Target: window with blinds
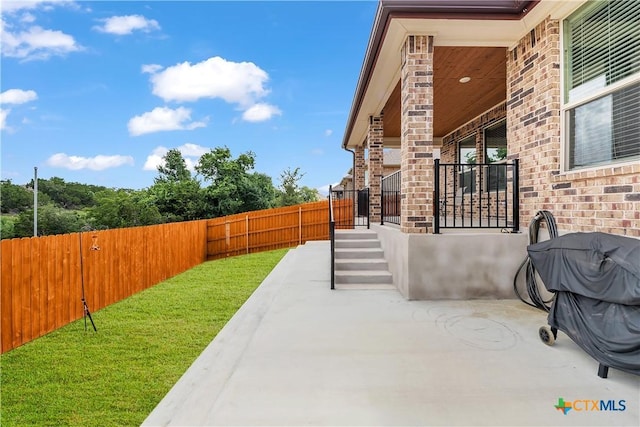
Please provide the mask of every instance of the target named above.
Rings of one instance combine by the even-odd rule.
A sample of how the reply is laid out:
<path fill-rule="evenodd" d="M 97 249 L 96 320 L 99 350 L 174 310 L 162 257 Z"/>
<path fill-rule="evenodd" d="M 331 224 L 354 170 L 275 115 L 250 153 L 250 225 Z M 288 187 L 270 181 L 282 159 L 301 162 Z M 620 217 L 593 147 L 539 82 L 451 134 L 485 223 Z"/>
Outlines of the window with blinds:
<path fill-rule="evenodd" d="M 640 158 L 640 1 L 610 0 L 589 2 L 564 21 L 565 75 L 564 112 L 568 145 L 568 167 L 572 169 Z"/>

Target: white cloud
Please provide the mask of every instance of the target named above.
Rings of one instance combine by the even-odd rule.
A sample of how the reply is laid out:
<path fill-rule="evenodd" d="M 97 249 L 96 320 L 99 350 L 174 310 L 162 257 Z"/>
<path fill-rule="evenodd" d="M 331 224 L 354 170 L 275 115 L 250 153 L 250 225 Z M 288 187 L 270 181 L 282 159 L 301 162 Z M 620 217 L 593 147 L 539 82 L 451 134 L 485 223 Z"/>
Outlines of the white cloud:
<path fill-rule="evenodd" d="M 256 122 L 265 121 L 271 119 L 275 115 L 281 115 L 281 111 L 276 107 L 272 105 L 263 103 L 259 103 L 250 107 L 244 112 L 242 116 L 243 120 L 251 122 Z"/>
<path fill-rule="evenodd" d="M 10 89 L 4 92 L 0 93 L 0 104 L 21 104 L 29 102 L 38 99 L 37 94 L 34 90 Z"/>
<path fill-rule="evenodd" d="M 326 131 L 325 129 L 324 135 L 327 137 L 331 136 L 333 134 L 333 130 L 329 129 L 327 129 Z"/>
<path fill-rule="evenodd" d="M 177 148 L 182 154 L 188 169 L 192 172 L 194 172 L 198 159 L 204 154 L 210 151 L 209 148 L 190 143 L 187 143 Z M 142 170 L 157 171 L 158 166 L 163 165 L 163 156 L 165 156 L 169 149 L 163 146 L 157 146 L 147 158 Z"/>
<path fill-rule="evenodd" d="M 46 162 L 49 166 L 69 169 L 73 170 L 88 169 L 98 171 L 118 167 L 124 165 L 133 165 L 134 163 L 133 157 L 129 156 L 116 155 L 110 156 L 102 155 L 98 155 L 94 157 L 90 157 L 70 156 L 64 153 L 57 153 L 48 158 Z"/>
<path fill-rule="evenodd" d="M 325 185 L 317 188 L 317 189 L 321 196 L 327 196 L 329 192 L 329 188 L 331 184 L 332 187 L 339 185 L 339 182 L 335 182 L 337 183 L 329 184 Z"/>
<path fill-rule="evenodd" d="M 153 93 L 166 101 L 176 101 L 181 102 L 196 101 L 202 98 L 220 98 L 230 103 L 238 104 L 244 108 L 251 106 L 259 99 L 267 95 L 268 91 L 264 86 L 268 80 L 267 73 L 251 62 L 244 62 L 238 63 L 226 60 L 220 57 L 213 57 L 202 62 L 194 64 L 186 62 L 169 67 L 158 73 L 151 76 L 151 82 L 153 86 Z"/>
<path fill-rule="evenodd" d="M 125 16 L 112 16 L 112 17 L 100 20 L 104 24 L 101 26 L 95 26 L 92 28 L 100 32 L 118 35 L 126 35 L 131 34 L 135 31 L 149 32 L 160 29 L 160 25 L 156 20 L 148 19 L 141 15 L 127 15 Z"/>
<path fill-rule="evenodd" d="M 143 167 L 143 170 L 157 171 L 157 167 L 162 164 L 162 158 L 168 151 L 167 147 L 160 146 L 155 148 L 152 152 L 147 158 Z"/>
<path fill-rule="evenodd" d="M 2 13 L 10 13 L 22 10 L 34 9 L 40 6 L 49 7 L 56 5 L 72 5 L 75 3 L 70 0 L 21 0 L 17 1 L 13 0 L 6 0 L 2 2 Z"/>
<path fill-rule="evenodd" d="M 315 156 L 320 156 L 324 154 L 324 151 L 322 149 L 316 148 L 311 151 L 311 154 Z"/>
<path fill-rule="evenodd" d="M 22 15 L 20 19 L 20 22 L 27 23 L 33 23 L 36 19 L 36 17 L 32 14 L 28 12 Z"/>
<path fill-rule="evenodd" d="M 0 48 L 2 52 L 2 56 L 31 60 L 39 59 L 44 60 L 56 55 L 62 56 L 68 53 L 83 50 L 82 46 L 76 43 L 73 37 L 60 31 L 44 29 L 39 26 L 32 26 L 23 31 L 17 32 L 11 32 L 8 25 L 2 21 L 0 24 Z"/>
<path fill-rule="evenodd" d="M 155 73 L 163 68 L 161 65 L 155 64 L 146 64 L 141 66 L 141 71 L 143 73 L 155 74 Z"/>
<path fill-rule="evenodd" d="M 37 95 L 35 91 L 31 90 L 14 89 L 10 89 L 0 93 L 0 105 L 12 104 L 14 105 L 26 103 L 37 99 Z M 0 130 L 13 131 L 7 124 L 6 120 L 12 109 L 0 109 Z M 23 119 L 23 123 L 25 123 L 26 119 Z"/>
<path fill-rule="evenodd" d="M 191 130 L 206 126 L 206 120 L 197 122 L 191 122 L 191 110 L 183 107 L 179 107 L 175 110 L 168 107 L 158 107 L 150 112 L 147 112 L 139 116 L 136 116 L 129 120 L 128 127 L 130 135 L 137 136 L 149 133 L 164 131 L 179 130 Z"/>
<path fill-rule="evenodd" d="M 8 128 L 6 125 L 6 119 L 10 111 L 10 109 L 0 109 L 0 130 L 8 130 Z"/>
<path fill-rule="evenodd" d="M 209 152 L 210 150 L 209 148 L 201 146 L 196 144 L 191 143 L 187 143 L 177 148 L 182 153 L 184 157 L 199 157 Z"/>

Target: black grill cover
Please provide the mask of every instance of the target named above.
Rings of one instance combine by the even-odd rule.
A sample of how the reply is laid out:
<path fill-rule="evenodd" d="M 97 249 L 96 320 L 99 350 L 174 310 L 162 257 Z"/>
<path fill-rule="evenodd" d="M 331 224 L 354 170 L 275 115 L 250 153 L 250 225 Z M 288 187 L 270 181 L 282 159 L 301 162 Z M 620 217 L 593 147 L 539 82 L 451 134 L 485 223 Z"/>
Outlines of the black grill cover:
<path fill-rule="evenodd" d="M 563 331 L 587 353 L 604 365 L 640 375 L 640 240 L 606 233 L 572 233 L 528 246 L 528 255 L 548 291 L 556 293 L 548 318 L 549 325 Z"/>

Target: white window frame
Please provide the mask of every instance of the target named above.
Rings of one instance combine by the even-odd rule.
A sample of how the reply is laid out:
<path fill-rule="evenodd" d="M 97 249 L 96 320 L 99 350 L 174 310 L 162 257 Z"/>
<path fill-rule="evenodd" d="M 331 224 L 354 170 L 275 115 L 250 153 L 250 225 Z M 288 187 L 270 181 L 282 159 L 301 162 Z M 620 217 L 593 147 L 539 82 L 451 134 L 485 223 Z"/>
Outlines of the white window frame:
<path fill-rule="evenodd" d="M 560 111 L 560 142 L 561 146 L 560 155 L 560 173 L 565 174 L 575 172 L 581 172 L 606 168 L 611 168 L 612 165 L 619 166 L 627 164 L 634 164 L 638 162 L 638 158 L 615 160 L 602 164 L 597 164 L 573 168 L 569 168 L 570 146 L 569 138 L 570 122 L 569 116 L 571 110 L 608 95 L 622 88 L 633 84 L 640 83 L 640 72 L 630 76 L 615 83 L 598 90 L 586 97 L 575 101 L 568 101 L 565 99 L 566 79 L 566 67 L 569 65 L 565 54 L 565 50 L 567 41 L 565 38 L 565 21 L 575 12 L 582 7 L 586 6 L 589 2 L 584 2 L 560 19 Z"/>

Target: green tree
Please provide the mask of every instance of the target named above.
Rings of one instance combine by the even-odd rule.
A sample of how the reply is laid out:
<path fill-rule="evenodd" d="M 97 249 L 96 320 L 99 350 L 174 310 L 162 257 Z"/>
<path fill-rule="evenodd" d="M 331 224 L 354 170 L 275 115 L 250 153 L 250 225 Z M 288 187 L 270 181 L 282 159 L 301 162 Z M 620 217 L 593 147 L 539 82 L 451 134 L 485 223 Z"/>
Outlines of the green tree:
<path fill-rule="evenodd" d="M 149 193 L 152 197 L 162 218 L 166 222 L 195 220 L 205 217 L 205 199 L 199 181 L 192 176 L 180 151 L 176 149 L 168 150 L 163 159 L 163 163 L 158 168 L 159 175 L 154 180 L 154 185 L 149 189 Z"/>
<path fill-rule="evenodd" d="M 296 168 L 292 170 L 289 167 L 280 174 L 280 182 L 278 198 L 278 206 L 291 206 L 300 203 L 299 190 L 298 182 L 304 175 L 304 173 L 300 172 L 300 168 Z"/>
<path fill-rule="evenodd" d="M 55 177 L 48 179 L 38 179 L 39 198 L 42 193 L 46 195 L 48 200 L 52 201 L 57 206 L 66 209 L 81 209 L 87 207 L 95 206 L 95 193 L 106 189 L 106 187 L 83 184 L 75 182 L 67 183 L 63 178 Z M 32 188 L 35 186 L 32 179 L 27 186 Z"/>
<path fill-rule="evenodd" d="M 38 236 L 70 233 L 79 231 L 82 226 L 82 222 L 78 214 L 75 212 L 59 208 L 52 205 L 46 205 L 38 208 Z M 14 224 L 14 232 L 16 237 L 26 237 L 33 236 L 33 225 L 34 213 L 32 208 L 19 214 Z"/>
<path fill-rule="evenodd" d="M 33 193 L 23 186 L 12 184 L 11 180 L 2 180 L 0 186 L 0 209 L 2 213 L 17 213 L 28 209 L 33 206 Z"/>
<path fill-rule="evenodd" d="M 34 216 L 33 209 L 29 209 L 20 213 L 16 218 L 14 224 L 14 237 L 28 237 L 33 236 L 33 220 Z"/>
<path fill-rule="evenodd" d="M 214 217 L 228 215 L 252 210 L 268 208 L 274 206 L 275 191 L 272 181 L 268 176 L 258 173 L 249 173 L 253 170 L 255 163 L 255 154 L 250 151 L 239 155 L 235 160 L 232 156 L 231 151 L 226 147 L 218 147 L 205 154 L 199 159 L 196 170 L 209 185 L 204 189 L 207 213 L 206 217 Z"/>
<path fill-rule="evenodd" d="M 302 203 L 313 202 L 318 201 L 322 198 L 321 197 L 317 189 L 308 187 L 305 186 L 301 187 L 300 192 Z"/>
<path fill-rule="evenodd" d="M 149 194 L 152 196 L 156 206 L 164 222 L 186 221 L 200 219 L 204 216 L 205 206 L 204 195 L 200 186 L 199 182 L 192 179 L 187 181 L 165 182 L 158 182 L 149 188 Z"/>
<path fill-rule="evenodd" d="M 239 190 L 239 192 L 243 201 L 242 212 L 273 208 L 275 206 L 276 190 L 273 184 L 271 177 L 265 174 L 255 172 L 252 174 L 248 175 L 247 180 L 243 180 Z"/>
<path fill-rule="evenodd" d="M 319 200 L 320 196 L 317 190 L 304 186 L 300 187 L 299 182 L 304 175 L 298 167 L 293 170 L 289 167 L 280 174 L 280 185 L 278 190 L 277 201 L 277 206 L 287 206 Z"/>
<path fill-rule="evenodd" d="M 0 239 L 10 239 L 15 237 L 14 225 L 15 221 L 15 217 L 3 215 L 0 218 Z"/>
<path fill-rule="evenodd" d="M 176 182 L 190 180 L 191 178 L 191 173 L 188 169 L 181 152 L 177 149 L 170 149 L 163 157 L 164 163 L 157 167 L 159 173 L 158 177 L 154 179 L 154 183 L 163 182 Z"/>
<path fill-rule="evenodd" d="M 144 190 L 137 191 L 120 189 L 121 190 L 106 190 L 96 194 L 96 206 L 88 210 L 88 216 L 90 224 L 95 228 L 117 228 L 148 225 L 151 225 L 164 222 L 163 218 L 156 205 L 154 197 L 148 192 Z"/>

